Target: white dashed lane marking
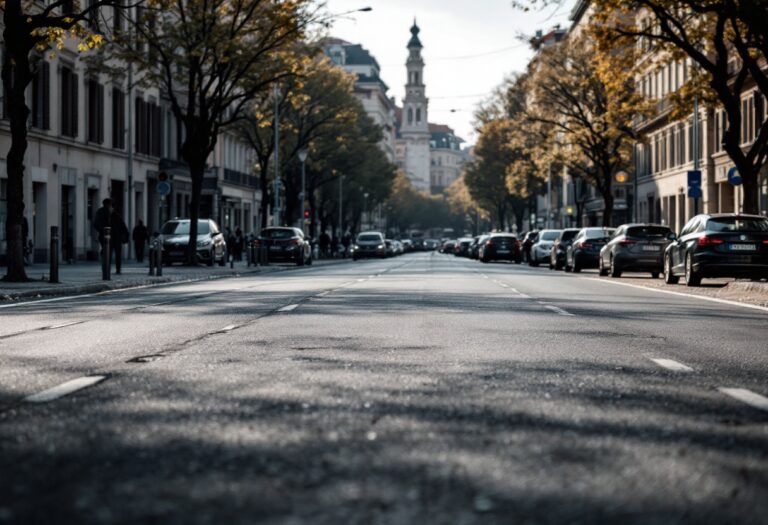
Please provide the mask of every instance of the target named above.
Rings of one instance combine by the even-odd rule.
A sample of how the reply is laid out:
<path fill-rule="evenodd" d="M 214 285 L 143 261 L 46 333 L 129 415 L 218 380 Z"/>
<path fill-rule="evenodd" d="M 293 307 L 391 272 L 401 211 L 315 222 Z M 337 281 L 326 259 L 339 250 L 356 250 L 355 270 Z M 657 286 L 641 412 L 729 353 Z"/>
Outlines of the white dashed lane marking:
<path fill-rule="evenodd" d="M 551 305 L 544 305 L 545 308 L 560 315 L 565 316 L 575 316 L 575 315 L 564 310 L 558 307 Z"/>
<path fill-rule="evenodd" d="M 768 398 L 747 389 L 739 388 L 724 388 L 722 387 L 717 390 L 729 396 L 753 407 L 764 411 L 768 411 Z"/>
<path fill-rule="evenodd" d="M 61 384 L 51 388 L 29 396 L 24 398 L 24 402 L 39 403 L 49 402 L 75 392 L 104 381 L 108 377 L 105 375 L 97 375 L 93 376 L 84 376 Z"/>
<path fill-rule="evenodd" d="M 236 325 L 228 325 L 221 329 L 220 332 L 225 332 L 230 331 L 236 328 Z"/>
<path fill-rule="evenodd" d="M 278 309 L 278 312 L 289 312 L 294 310 L 300 305 L 296 304 L 291 304 L 293 305 L 288 305 Z"/>
<path fill-rule="evenodd" d="M 669 370 L 677 372 L 691 372 L 694 370 L 692 368 L 679 362 L 670 359 L 660 358 L 648 358 L 652 361 L 658 365 Z"/>

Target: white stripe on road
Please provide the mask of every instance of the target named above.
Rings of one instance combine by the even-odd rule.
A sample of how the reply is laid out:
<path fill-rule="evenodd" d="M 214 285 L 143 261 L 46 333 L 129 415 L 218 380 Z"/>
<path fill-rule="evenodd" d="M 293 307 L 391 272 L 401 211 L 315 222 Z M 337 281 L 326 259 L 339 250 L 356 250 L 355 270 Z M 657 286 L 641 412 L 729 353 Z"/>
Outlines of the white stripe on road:
<path fill-rule="evenodd" d="M 514 288 L 510 288 L 510 292 L 511 291 L 517 294 L 518 294 L 519 297 L 525 299 L 530 299 L 531 297 L 518 291 L 518 290 Z"/>
<path fill-rule="evenodd" d="M 300 305 L 296 304 L 291 304 L 293 305 L 288 305 L 278 309 L 278 312 L 289 312 L 294 310 Z"/>
<path fill-rule="evenodd" d="M 694 370 L 692 368 L 679 362 L 670 359 L 660 358 L 648 358 L 653 362 L 662 367 L 673 371 L 680 372 L 691 372 Z"/>
<path fill-rule="evenodd" d="M 761 410 L 768 411 L 768 398 L 747 389 L 737 388 L 721 388 L 723 387 L 717 389 L 723 393 L 747 404 L 753 407 Z"/>
<path fill-rule="evenodd" d="M 101 382 L 108 377 L 104 375 L 98 375 L 94 376 L 84 376 L 61 384 L 51 388 L 29 396 L 23 400 L 31 403 L 39 403 L 48 402 L 83 389 Z"/>
<path fill-rule="evenodd" d="M 58 329 L 75 325 L 82 324 L 86 321 L 72 321 L 74 322 L 63 323 L 58 325 L 54 325 L 42 328 L 45 330 L 51 330 Z"/>
<path fill-rule="evenodd" d="M 560 315 L 567 316 L 575 316 L 575 315 L 564 310 L 558 307 L 551 305 L 544 305 L 545 308 L 550 310 Z"/>
<path fill-rule="evenodd" d="M 601 279 L 586 277 L 579 277 L 579 279 L 587 280 L 610 284 L 630 287 L 647 291 L 667 294 L 697 299 L 729 305 L 747 308 L 768 312 L 768 307 L 766 307 L 733 301 L 700 295 L 678 292 L 664 289 L 652 288 L 613 280 Z"/>
<path fill-rule="evenodd" d="M 363 282 L 367 279 L 357 279 L 358 284 L 359 282 Z"/>
<path fill-rule="evenodd" d="M 236 325 L 228 325 L 221 329 L 219 332 L 225 332 L 230 331 L 236 328 Z"/>
<path fill-rule="evenodd" d="M 316 295 L 316 297 L 322 297 L 327 295 L 331 292 L 329 291 L 325 291 Z"/>

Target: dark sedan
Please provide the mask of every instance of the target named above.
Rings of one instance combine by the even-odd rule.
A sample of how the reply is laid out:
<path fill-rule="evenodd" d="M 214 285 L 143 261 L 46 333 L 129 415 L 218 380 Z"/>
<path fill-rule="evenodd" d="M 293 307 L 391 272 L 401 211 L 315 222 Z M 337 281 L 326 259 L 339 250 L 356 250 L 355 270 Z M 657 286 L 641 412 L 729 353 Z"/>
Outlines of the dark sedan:
<path fill-rule="evenodd" d="M 303 232 L 299 228 L 283 227 L 270 227 L 262 230 L 260 234 L 253 242 L 256 248 L 265 248 L 267 251 L 267 257 L 270 262 L 292 262 L 299 266 L 308 265 L 312 265 L 312 254 L 310 242 L 304 236 Z"/>
<path fill-rule="evenodd" d="M 590 227 L 581 229 L 568 247 L 566 252 L 565 271 L 570 272 L 578 273 L 583 269 L 598 268 L 599 257 L 601 248 L 607 243 L 614 231 L 612 228 L 594 227 Z"/>
<path fill-rule="evenodd" d="M 479 258 L 484 264 L 494 260 L 504 260 L 513 261 L 517 264 L 522 263 L 522 252 L 520 244 L 516 236 L 509 234 L 493 234 L 480 246 Z"/>
<path fill-rule="evenodd" d="M 569 228 L 561 231 L 557 239 L 555 240 L 550 253 L 549 267 L 550 269 L 559 270 L 565 268 L 566 251 L 580 230 L 578 229 Z"/>
<path fill-rule="evenodd" d="M 685 225 L 678 238 L 667 247 L 664 257 L 664 267 L 665 283 L 676 284 L 683 275 L 687 286 L 699 286 L 702 278 L 725 277 L 735 277 L 755 279 L 768 278 L 768 219 L 755 215 L 723 214 L 702 214 L 694 217 Z"/>
<path fill-rule="evenodd" d="M 612 277 L 620 277 L 623 271 L 650 272 L 653 278 L 658 278 L 663 269 L 663 255 L 667 245 L 674 236 L 673 232 L 666 226 L 651 224 L 629 224 L 620 226 L 610 240 L 600 252 L 599 267 L 599 274 L 604 276 L 610 273 Z"/>
<path fill-rule="evenodd" d="M 199 219 L 198 224 L 196 250 L 197 260 L 211 266 L 216 262 L 222 266 L 226 263 L 227 255 L 226 242 L 223 235 L 215 221 L 208 219 Z M 163 244 L 163 252 L 162 256 L 164 265 L 169 265 L 175 262 L 184 262 L 186 258 L 186 251 L 189 240 L 191 223 L 190 219 L 175 219 L 165 223 L 161 230 L 161 237 Z"/>
<path fill-rule="evenodd" d="M 456 241 L 454 255 L 464 257 L 469 257 L 470 253 L 470 246 L 474 240 L 473 238 L 461 238 Z"/>
<path fill-rule="evenodd" d="M 474 241 L 470 247 L 470 258 L 477 260 L 479 259 L 479 255 L 480 249 L 482 245 L 490 236 L 486 234 L 475 237 Z"/>

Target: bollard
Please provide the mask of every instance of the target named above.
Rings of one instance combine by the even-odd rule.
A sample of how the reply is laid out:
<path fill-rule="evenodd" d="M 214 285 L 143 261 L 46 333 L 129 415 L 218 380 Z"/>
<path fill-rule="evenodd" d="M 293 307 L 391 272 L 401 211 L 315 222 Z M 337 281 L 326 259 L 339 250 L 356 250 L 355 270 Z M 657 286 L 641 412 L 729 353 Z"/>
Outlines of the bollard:
<path fill-rule="evenodd" d="M 234 255 L 230 254 L 229 256 L 230 260 L 230 269 L 234 269 Z"/>
<path fill-rule="evenodd" d="M 267 266 L 269 265 L 269 259 L 268 250 L 266 246 L 262 246 L 264 247 L 261 247 L 261 257 L 262 265 Z"/>
<path fill-rule="evenodd" d="M 50 226 L 50 258 L 49 281 L 51 283 L 59 283 L 59 277 L 58 266 L 59 260 L 58 249 L 59 235 L 57 226 Z"/>
<path fill-rule="evenodd" d="M 161 277 L 162 275 L 163 260 L 162 257 L 162 241 L 159 237 L 154 240 L 155 248 L 155 255 L 156 259 L 155 260 L 156 276 Z"/>
<path fill-rule="evenodd" d="M 254 256 L 254 246 L 252 242 L 248 244 L 247 259 L 247 267 L 250 268 L 254 263 L 255 265 Z"/>
<path fill-rule="evenodd" d="M 148 258 L 149 264 L 149 276 L 154 276 L 155 274 L 155 260 L 154 247 L 154 243 L 150 243 L 149 252 L 149 260 Z"/>
<path fill-rule="evenodd" d="M 102 279 L 107 281 L 111 280 L 111 227 L 104 227 L 104 238 L 102 258 Z"/>

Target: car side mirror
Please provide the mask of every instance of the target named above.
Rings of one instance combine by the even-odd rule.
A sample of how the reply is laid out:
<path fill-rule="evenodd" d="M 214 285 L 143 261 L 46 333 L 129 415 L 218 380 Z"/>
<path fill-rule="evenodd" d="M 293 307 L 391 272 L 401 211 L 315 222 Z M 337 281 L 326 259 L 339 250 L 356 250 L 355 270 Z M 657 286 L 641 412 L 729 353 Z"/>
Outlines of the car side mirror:
<path fill-rule="evenodd" d="M 677 240 L 677 237 L 675 233 L 669 233 L 667 237 L 669 241 L 673 241 Z"/>

